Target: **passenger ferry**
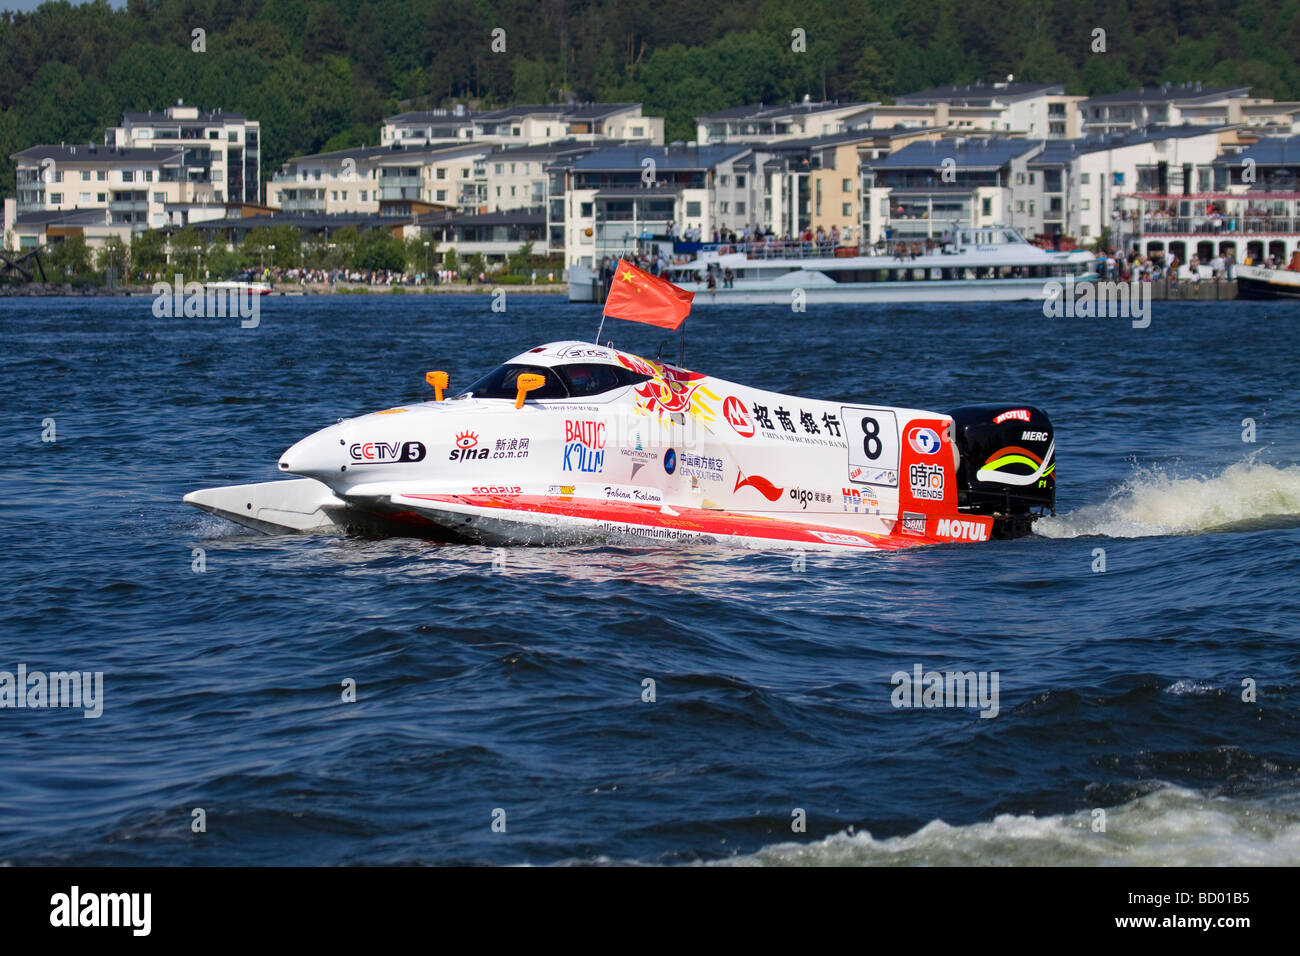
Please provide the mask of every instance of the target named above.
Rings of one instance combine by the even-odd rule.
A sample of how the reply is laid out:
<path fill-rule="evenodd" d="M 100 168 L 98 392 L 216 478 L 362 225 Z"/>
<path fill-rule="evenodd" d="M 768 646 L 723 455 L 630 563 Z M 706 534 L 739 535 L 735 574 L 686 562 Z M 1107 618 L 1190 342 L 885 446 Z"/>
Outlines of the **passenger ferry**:
<path fill-rule="evenodd" d="M 1096 280 L 1096 256 L 1085 250 L 1056 252 L 1030 244 L 1014 228 L 999 226 L 979 229 L 955 229 L 941 240 L 886 242 L 865 251 L 856 247 L 834 247 L 825 242 L 768 241 L 733 245 L 676 243 L 666 276 L 673 283 L 697 293 L 693 304 L 792 304 L 801 290 L 805 304 L 1042 300 L 1047 294 L 1047 282 L 1073 277 L 1076 282 Z M 604 270 L 580 265 L 569 267 L 570 302 L 603 302 L 606 292 Z M 643 239 L 643 244 L 654 252 L 653 241 Z"/>

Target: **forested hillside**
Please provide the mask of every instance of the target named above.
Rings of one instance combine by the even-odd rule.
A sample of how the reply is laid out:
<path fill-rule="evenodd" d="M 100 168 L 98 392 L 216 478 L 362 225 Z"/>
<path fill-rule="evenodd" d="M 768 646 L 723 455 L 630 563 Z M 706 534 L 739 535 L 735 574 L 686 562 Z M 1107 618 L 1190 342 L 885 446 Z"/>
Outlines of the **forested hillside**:
<path fill-rule="evenodd" d="M 242 111 L 262 122 L 266 176 L 291 154 L 377 142 L 377 125 L 385 114 L 468 99 L 482 105 L 586 99 L 641 101 L 648 113 L 666 115 L 668 139 L 693 139 L 693 116 L 727 106 L 802 98 L 880 98 L 941 83 L 1002 78 L 1064 81 L 1071 93 L 1101 92 L 1164 81 L 1249 82 L 1260 95 L 1300 99 L 1300 0 L 1206 4 L 1174 0 L 1144 0 L 1091 4 L 1070 0 L 707 0 L 662 0 L 652 3 L 606 0 L 244 0 L 134 0 L 117 10 L 102 1 L 82 6 L 49 2 L 30 14 L 0 14 L 0 195 L 13 195 L 12 153 L 37 143 L 98 141 L 126 109 L 160 108 L 183 98 L 187 104 Z M 1092 53 L 1095 28 L 1106 30 L 1106 53 Z M 505 52 L 492 52 L 492 30 L 505 29 Z M 806 51 L 791 50 L 793 29 L 806 31 Z M 205 52 L 193 52 L 195 29 L 203 29 Z"/>

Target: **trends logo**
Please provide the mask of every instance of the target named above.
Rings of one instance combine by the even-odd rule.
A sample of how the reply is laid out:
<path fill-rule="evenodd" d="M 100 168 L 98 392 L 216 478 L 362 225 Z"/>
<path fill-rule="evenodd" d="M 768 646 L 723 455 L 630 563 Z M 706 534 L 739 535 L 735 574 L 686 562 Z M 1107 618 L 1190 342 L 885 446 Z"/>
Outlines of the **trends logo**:
<path fill-rule="evenodd" d="M 406 442 L 376 442 L 354 443 L 348 449 L 350 458 L 355 462 L 368 463 L 409 463 L 418 462 L 424 459 L 426 452 L 424 444 L 416 440 Z"/>
<path fill-rule="evenodd" d="M 606 426 L 604 422 L 566 420 L 565 431 L 565 445 L 563 455 L 563 470 L 594 473 L 603 471 L 606 441 Z"/>
<path fill-rule="evenodd" d="M 908 433 L 908 440 L 911 447 L 921 455 L 930 456 L 940 449 L 940 439 L 936 432 L 930 428 L 921 426 L 914 426 Z"/>

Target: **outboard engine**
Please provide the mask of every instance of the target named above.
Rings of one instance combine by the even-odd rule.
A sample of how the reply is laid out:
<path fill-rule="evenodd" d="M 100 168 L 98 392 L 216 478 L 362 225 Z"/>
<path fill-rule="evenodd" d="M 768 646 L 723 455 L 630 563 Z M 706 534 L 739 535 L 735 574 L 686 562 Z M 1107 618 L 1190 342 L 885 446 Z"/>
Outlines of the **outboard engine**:
<path fill-rule="evenodd" d="M 1053 429 L 1046 415 L 1033 406 L 984 405 L 963 407 L 949 412 L 954 424 L 953 441 L 958 454 L 957 471 L 958 507 L 961 512 L 993 516 L 993 538 L 1014 538 L 1031 533 L 1033 520 L 1046 514 L 1054 514 L 1055 494 L 1055 466 Z"/>

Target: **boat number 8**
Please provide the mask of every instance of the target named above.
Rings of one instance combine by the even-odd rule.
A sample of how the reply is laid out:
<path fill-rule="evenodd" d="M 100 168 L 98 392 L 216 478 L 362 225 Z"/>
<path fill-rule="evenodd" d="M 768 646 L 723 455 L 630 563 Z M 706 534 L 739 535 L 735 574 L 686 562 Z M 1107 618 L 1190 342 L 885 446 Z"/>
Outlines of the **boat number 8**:
<path fill-rule="evenodd" d="M 879 458 L 883 447 L 880 438 L 880 425 L 876 418 L 864 417 L 861 421 L 861 427 L 864 434 L 863 447 L 866 456 L 873 461 Z"/>

